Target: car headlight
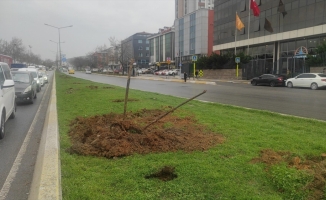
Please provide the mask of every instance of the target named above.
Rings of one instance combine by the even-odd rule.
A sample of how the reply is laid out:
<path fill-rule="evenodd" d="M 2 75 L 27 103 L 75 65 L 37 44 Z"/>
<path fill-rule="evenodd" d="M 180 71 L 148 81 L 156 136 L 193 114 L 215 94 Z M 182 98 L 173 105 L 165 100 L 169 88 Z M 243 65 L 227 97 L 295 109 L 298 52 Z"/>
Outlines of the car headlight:
<path fill-rule="evenodd" d="M 29 86 L 25 89 L 23 93 L 27 93 L 31 91 L 32 88 L 31 85 Z"/>

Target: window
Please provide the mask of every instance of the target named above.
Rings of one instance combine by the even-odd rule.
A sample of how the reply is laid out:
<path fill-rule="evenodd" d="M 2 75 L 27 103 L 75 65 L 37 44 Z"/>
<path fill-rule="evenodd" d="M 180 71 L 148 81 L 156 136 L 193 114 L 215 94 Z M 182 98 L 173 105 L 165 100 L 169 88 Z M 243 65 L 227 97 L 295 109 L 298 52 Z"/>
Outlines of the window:
<path fill-rule="evenodd" d="M 5 77 L 7 80 L 12 80 L 12 78 L 9 67 L 7 66 L 3 66 L 3 69 Z"/>
<path fill-rule="evenodd" d="M 146 50 L 149 50 L 149 47 L 146 47 Z"/>
<path fill-rule="evenodd" d="M 139 46 L 138 50 L 143 50 L 142 46 Z"/>
<path fill-rule="evenodd" d="M 0 66 L 0 84 L 2 85 L 4 83 L 5 79 L 2 68 Z"/>
<path fill-rule="evenodd" d="M 146 44 L 149 44 L 149 40 L 146 40 Z"/>
<path fill-rule="evenodd" d="M 138 43 L 142 43 L 142 40 L 138 40 Z"/>
<path fill-rule="evenodd" d="M 143 57 L 143 53 L 139 53 L 139 57 Z"/>

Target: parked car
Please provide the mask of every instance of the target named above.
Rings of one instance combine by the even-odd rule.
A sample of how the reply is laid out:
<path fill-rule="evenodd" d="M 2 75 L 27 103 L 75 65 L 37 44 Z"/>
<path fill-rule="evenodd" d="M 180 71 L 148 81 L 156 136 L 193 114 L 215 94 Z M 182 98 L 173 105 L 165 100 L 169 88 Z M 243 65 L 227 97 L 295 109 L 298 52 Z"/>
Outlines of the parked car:
<path fill-rule="evenodd" d="M 37 92 L 40 92 L 41 90 L 41 86 L 42 88 L 41 82 L 39 78 L 39 76 L 38 69 L 30 68 L 22 68 L 17 71 L 30 71 L 33 77 L 37 84 Z"/>
<path fill-rule="evenodd" d="M 12 74 L 13 79 L 15 83 L 15 89 L 16 99 L 16 103 L 22 103 L 27 102 L 33 104 L 35 99 L 38 97 L 36 96 L 37 90 L 37 84 L 32 75 L 31 72 L 27 71 L 13 71 Z"/>
<path fill-rule="evenodd" d="M 168 71 L 168 75 L 174 75 L 172 76 L 177 75 L 178 75 L 179 69 L 172 69 Z"/>
<path fill-rule="evenodd" d="M 86 74 L 91 74 L 93 72 L 89 69 L 86 69 Z"/>
<path fill-rule="evenodd" d="M 12 78 L 12 74 L 9 67 L 7 63 L 1 62 L 0 63 L 0 107 L 1 111 L 0 120 L 0 139 L 3 139 L 5 135 L 5 125 L 6 121 L 10 118 L 12 119 L 15 118 L 16 110 L 15 95 L 15 91 L 14 82 Z"/>
<path fill-rule="evenodd" d="M 326 74 L 320 73 L 302 73 L 295 77 L 287 79 L 286 84 L 286 86 L 290 88 L 295 87 L 309 87 L 313 90 L 317 90 L 319 88 L 326 87 Z"/>
<path fill-rule="evenodd" d="M 253 86 L 260 85 L 268 85 L 272 87 L 277 86 L 285 86 L 286 76 L 284 75 L 265 74 L 264 74 L 258 77 L 254 77 L 251 81 L 251 83 Z"/>

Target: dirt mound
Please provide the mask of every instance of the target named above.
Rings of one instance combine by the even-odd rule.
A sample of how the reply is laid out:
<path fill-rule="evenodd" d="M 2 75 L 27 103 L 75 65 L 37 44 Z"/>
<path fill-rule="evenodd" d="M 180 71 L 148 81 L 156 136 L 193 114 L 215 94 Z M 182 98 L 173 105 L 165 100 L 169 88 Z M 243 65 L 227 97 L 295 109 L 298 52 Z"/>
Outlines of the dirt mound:
<path fill-rule="evenodd" d="M 321 154 L 321 156 L 310 158 L 302 158 L 295 156 L 290 152 L 276 152 L 270 149 L 265 149 L 260 151 L 260 157 L 252 159 L 251 163 L 261 162 L 267 164 L 267 173 L 270 167 L 274 165 L 282 163 L 286 163 L 288 167 L 292 167 L 298 170 L 304 170 L 312 176 L 313 180 L 304 187 L 303 190 L 308 190 L 312 192 L 308 199 L 322 199 L 326 198 L 326 193 L 325 195 L 326 189 L 326 154 Z"/>
<path fill-rule="evenodd" d="M 166 152 L 182 150 L 184 151 L 205 150 L 224 141 L 223 136 L 210 132 L 202 125 L 198 124 L 193 116 L 181 118 L 171 114 L 166 116 L 144 130 L 142 129 L 150 123 L 168 111 L 159 109 L 153 110 L 144 109 L 134 113 L 128 112 L 124 120 L 122 114 L 116 114 L 112 113 L 103 115 L 99 115 L 87 118 L 82 117 L 78 117 L 71 122 L 69 134 L 72 144 L 70 151 L 77 154 L 86 155 L 100 156 L 108 158 L 126 156 L 134 154 L 143 154 L 159 152 Z"/>

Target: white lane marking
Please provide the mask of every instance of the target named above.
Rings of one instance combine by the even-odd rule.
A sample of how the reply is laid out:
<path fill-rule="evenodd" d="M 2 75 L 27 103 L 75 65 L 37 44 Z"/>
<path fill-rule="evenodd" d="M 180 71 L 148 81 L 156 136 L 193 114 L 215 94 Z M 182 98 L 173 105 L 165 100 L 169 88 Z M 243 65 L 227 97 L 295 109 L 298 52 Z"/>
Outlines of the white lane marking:
<path fill-rule="evenodd" d="M 21 147 L 18 153 L 11 169 L 2 188 L 0 192 L 0 200 L 5 200 L 8 193 L 10 189 L 11 185 L 15 178 L 21 164 L 22 159 L 25 153 L 26 153 L 27 145 L 28 145 L 37 120 L 40 112 L 41 106 L 43 103 L 44 99 L 44 95 L 46 94 L 49 87 L 48 86 L 44 94 L 39 107 L 34 118 L 32 123 L 27 134 Z"/>

